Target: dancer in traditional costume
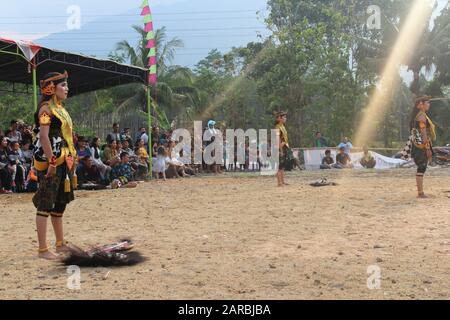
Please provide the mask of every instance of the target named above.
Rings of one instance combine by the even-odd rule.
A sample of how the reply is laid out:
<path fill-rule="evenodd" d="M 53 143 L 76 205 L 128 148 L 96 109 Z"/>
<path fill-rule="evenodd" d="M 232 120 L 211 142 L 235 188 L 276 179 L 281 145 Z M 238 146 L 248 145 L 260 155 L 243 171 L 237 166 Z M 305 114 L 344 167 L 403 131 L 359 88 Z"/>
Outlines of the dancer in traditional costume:
<path fill-rule="evenodd" d="M 430 107 L 430 103 L 431 97 L 427 96 L 416 98 L 415 106 L 413 110 L 410 124 L 411 134 L 411 156 L 418 167 L 416 177 L 418 193 L 418 198 L 427 198 L 424 192 L 423 183 L 424 179 L 424 175 L 427 169 L 428 164 L 431 162 L 433 154 L 432 141 L 436 140 L 436 135 L 435 126 L 427 114 Z"/>
<path fill-rule="evenodd" d="M 288 134 L 286 129 L 285 124 L 287 120 L 287 113 L 283 111 L 275 112 L 276 122 L 275 127 L 279 132 L 279 164 L 278 168 L 277 177 L 278 187 L 282 187 L 287 184 L 284 179 L 284 174 L 285 170 L 288 165 L 289 142 L 288 138 Z"/>
<path fill-rule="evenodd" d="M 67 80 L 69 74 L 65 73 L 48 73 L 40 82 L 42 98 L 35 116 L 35 131 L 36 135 L 34 159 L 34 167 L 37 171 L 39 187 L 33 198 L 33 202 L 37 210 L 36 222 L 39 246 L 39 257 L 50 260 L 58 259 L 58 255 L 49 249 L 47 242 L 47 220 L 50 215 L 56 239 L 56 253 L 62 253 L 68 250 L 68 246 L 64 238 L 62 218 L 67 204 L 74 200 L 74 189 L 77 183 L 75 175 L 74 177 L 76 151 L 74 147 L 72 132 L 73 128 L 71 117 L 62 103 L 67 98 L 69 90 Z"/>

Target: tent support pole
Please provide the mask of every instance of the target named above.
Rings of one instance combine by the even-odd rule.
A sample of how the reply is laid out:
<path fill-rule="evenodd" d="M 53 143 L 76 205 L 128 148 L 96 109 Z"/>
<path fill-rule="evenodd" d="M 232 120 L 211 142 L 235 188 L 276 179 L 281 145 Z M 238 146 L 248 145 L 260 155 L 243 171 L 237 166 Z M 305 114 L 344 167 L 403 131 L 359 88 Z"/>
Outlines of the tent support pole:
<path fill-rule="evenodd" d="M 36 67 L 35 60 L 33 59 L 32 67 L 33 81 L 33 93 L 34 109 L 35 113 L 37 110 L 37 84 Z"/>
<path fill-rule="evenodd" d="M 150 179 L 152 179 L 152 162 L 153 154 L 152 156 L 153 151 L 152 140 L 152 133 L 151 114 L 151 94 L 150 89 L 151 91 L 151 87 L 150 84 L 147 88 L 147 99 L 148 127 L 148 138 L 149 138 L 148 142 L 149 150 L 149 169 Z"/>

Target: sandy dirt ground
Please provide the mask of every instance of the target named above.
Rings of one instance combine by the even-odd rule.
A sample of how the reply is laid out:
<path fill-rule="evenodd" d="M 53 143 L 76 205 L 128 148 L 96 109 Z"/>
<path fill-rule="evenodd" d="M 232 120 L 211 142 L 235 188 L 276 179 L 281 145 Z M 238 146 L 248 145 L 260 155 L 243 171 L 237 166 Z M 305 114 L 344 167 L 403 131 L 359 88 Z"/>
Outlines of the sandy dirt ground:
<path fill-rule="evenodd" d="M 414 169 L 401 169 L 385 171 L 294 172 L 288 175 L 289 187 L 275 188 L 275 178 L 244 174 L 231 174 L 217 177 L 209 176 L 163 182 L 142 183 L 137 189 L 110 190 L 95 192 L 76 192 L 77 200 L 68 207 L 65 217 L 67 239 L 79 245 L 105 244 L 123 236 L 133 237 L 137 249 L 149 259 L 144 263 L 133 267 L 119 268 L 81 268 L 81 289 L 76 291 L 67 289 L 67 268 L 38 259 L 36 255 L 35 212 L 29 195 L 0 196 L 0 299 L 450 299 L 450 169 L 431 169 L 426 178 L 426 189 L 432 197 L 425 200 L 415 199 Z M 380 289 L 368 289 L 368 266 L 377 266 L 380 272 Z M 312 188 L 309 183 L 325 175 L 340 185 L 334 187 Z M 55 243 L 49 226 L 50 243 Z"/>

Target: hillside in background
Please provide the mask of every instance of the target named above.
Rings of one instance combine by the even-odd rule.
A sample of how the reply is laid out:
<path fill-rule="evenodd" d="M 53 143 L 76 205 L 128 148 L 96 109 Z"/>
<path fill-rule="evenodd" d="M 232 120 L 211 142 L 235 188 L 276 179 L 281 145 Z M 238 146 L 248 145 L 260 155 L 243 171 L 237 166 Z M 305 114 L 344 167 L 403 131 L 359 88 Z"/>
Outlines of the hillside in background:
<path fill-rule="evenodd" d="M 154 19 L 155 28 L 167 27 L 168 38 L 177 37 L 183 40 L 185 44 L 185 48 L 179 50 L 175 58 L 174 64 L 192 67 L 212 49 L 216 48 L 224 52 L 228 51 L 231 47 L 245 45 L 249 42 L 257 40 L 259 34 L 267 35 L 263 16 L 266 9 L 266 0 L 248 0 L 244 1 L 234 0 L 220 2 L 207 0 L 190 0 L 167 5 L 156 5 L 152 7 Z M 113 50 L 117 42 L 125 39 L 134 44 L 139 38 L 131 26 L 136 24 L 142 25 L 139 8 L 114 16 L 101 16 L 86 24 L 79 30 L 68 31 L 54 34 L 36 41 L 47 47 L 106 58 L 109 52 Z M 261 10 L 261 15 L 256 13 Z"/>

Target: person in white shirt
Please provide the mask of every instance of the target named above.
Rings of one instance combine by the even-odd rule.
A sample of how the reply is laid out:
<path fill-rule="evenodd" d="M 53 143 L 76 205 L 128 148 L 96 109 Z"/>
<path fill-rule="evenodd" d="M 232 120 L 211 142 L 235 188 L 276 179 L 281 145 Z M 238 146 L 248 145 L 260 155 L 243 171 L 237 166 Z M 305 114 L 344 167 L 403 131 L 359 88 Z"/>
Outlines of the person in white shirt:
<path fill-rule="evenodd" d="M 155 174 L 157 181 L 159 178 L 160 174 L 162 174 L 164 182 L 165 180 L 166 182 L 166 173 L 165 173 L 169 166 L 169 165 L 166 161 L 165 151 L 164 147 L 159 147 L 157 151 L 157 157 L 152 158 L 152 162 L 153 164 L 152 169 Z"/>
<path fill-rule="evenodd" d="M 149 138 L 148 134 L 146 132 L 146 128 L 142 127 L 141 129 L 140 127 L 140 135 L 139 139 L 140 139 L 144 140 L 144 144 L 147 150 L 148 150 Z"/>

